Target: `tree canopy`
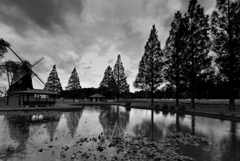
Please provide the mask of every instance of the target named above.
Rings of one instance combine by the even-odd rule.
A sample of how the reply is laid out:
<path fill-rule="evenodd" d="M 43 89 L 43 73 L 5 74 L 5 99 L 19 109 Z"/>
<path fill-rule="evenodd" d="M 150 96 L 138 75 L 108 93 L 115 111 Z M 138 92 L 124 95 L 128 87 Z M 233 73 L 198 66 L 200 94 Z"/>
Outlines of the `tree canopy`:
<path fill-rule="evenodd" d="M 56 65 L 54 65 L 52 71 L 51 71 L 47 80 L 47 83 L 45 85 L 44 90 L 48 90 L 54 92 L 61 92 L 62 90 L 62 88 L 60 80 L 58 76 L 57 70 L 56 69 Z"/>
<path fill-rule="evenodd" d="M 6 41 L 1 38 L 0 41 L 0 59 L 3 58 L 4 54 L 9 50 L 6 48 L 10 47 L 10 44 Z"/>
<path fill-rule="evenodd" d="M 121 61 L 121 57 L 119 54 L 118 57 L 114 67 L 113 74 L 117 87 L 117 91 L 118 95 L 117 98 L 119 99 L 120 94 L 123 93 L 129 92 L 129 84 L 127 82 L 127 78 L 125 74 L 125 70 L 123 66 L 123 63 Z"/>
<path fill-rule="evenodd" d="M 182 15 L 180 11 L 179 11 L 175 13 L 175 16 L 173 21 L 171 24 L 171 29 L 169 33 L 169 36 L 166 42 L 164 53 L 167 60 L 166 61 L 166 65 L 164 75 L 165 73 L 165 79 L 171 83 L 172 85 L 176 87 L 176 106 L 179 106 L 179 95 L 180 89 L 183 89 L 185 85 L 184 80 L 184 76 L 182 68 L 184 61 L 183 52 L 185 47 L 184 44 L 185 29 L 184 26 L 183 19 Z"/>
<path fill-rule="evenodd" d="M 139 65 L 139 72 L 135 80 L 135 84 L 134 86 L 138 88 L 143 88 L 150 89 L 152 98 L 151 101 L 151 105 L 155 104 L 154 103 L 153 97 L 154 99 L 154 92 L 160 85 L 163 81 L 163 76 L 162 71 L 164 63 L 163 57 L 163 53 L 161 49 L 160 42 L 158 39 L 157 31 L 154 24 L 151 30 L 150 35 L 147 42 L 145 46 L 145 50 L 144 55 L 143 55 Z"/>
<path fill-rule="evenodd" d="M 76 68 L 74 68 L 68 82 L 68 87 L 67 85 L 66 90 L 71 91 L 79 89 L 81 89 L 80 82 L 77 71 L 76 72 Z"/>
<path fill-rule="evenodd" d="M 183 20 L 185 25 L 184 44 L 185 49 L 184 50 L 184 60 L 185 60 L 183 65 L 182 68 L 184 72 L 185 82 L 188 87 L 190 87 L 191 95 L 191 104 L 192 108 L 195 108 L 194 99 L 195 86 L 196 82 L 202 79 L 204 79 L 208 73 L 209 69 L 211 66 L 211 57 L 208 56 L 210 50 L 211 44 L 209 33 L 210 32 L 209 19 L 208 15 L 205 15 L 204 10 L 205 9 L 199 5 L 201 4 L 198 4 L 197 0 L 190 0 L 190 1 L 187 13 L 184 15 L 184 19 Z"/>
<path fill-rule="evenodd" d="M 104 76 L 100 84 L 99 88 L 105 96 L 109 98 L 114 95 L 115 95 L 115 91 L 117 90 L 117 86 L 113 75 L 113 71 L 111 67 L 109 66 L 108 66 L 104 73 Z"/>
<path fill-rule="evenodd" d="M 229 87 L 229 96 L 230 100 L 229 107 L 230 110 L 235 110 L 234 93 L 234 88 L 239 88 L 240 74 L 240 67 L 239 69 L 240 61 L 240 23 L 240 1 L 228 0 L 216 0 L 216 7 L 211 16 L 211 24 L 212 26 L 211 31 L 211 35 L 213 39 L 213 45 L 212 49 L 217 55 L 216 61 L 220 74 L 228 81 Z"/>

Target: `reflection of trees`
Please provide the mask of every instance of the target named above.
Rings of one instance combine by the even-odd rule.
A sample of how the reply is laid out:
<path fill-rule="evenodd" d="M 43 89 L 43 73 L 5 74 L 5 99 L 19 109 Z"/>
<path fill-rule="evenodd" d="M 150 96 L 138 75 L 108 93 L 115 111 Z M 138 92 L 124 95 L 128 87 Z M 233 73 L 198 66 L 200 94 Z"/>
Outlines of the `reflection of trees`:
<path fill-rule="evenodd" d="M 176 118 L 175 124 L 170 124 L 168 127 L 169 132 L 174 133 L 179 132 L 188 133 L 194 135 L 195 135 L 195 117 L 193 114 L 191 117 L 191 127 L 190 127 L 186 125 L 181 124 L 181 119 L 182 121 L 185 117 L 185 115 L 184 114 L 180 114 L 176 113 L 175 116 L 175 120 Z"/>
<path fill-rule="evenodd" d="M 152 109 L 151 114 L 151 120 L 143 120 L 143 122 L 142 123 L 135 126 L 133 131 L 137 134 L 141 134 L 139 135 L 145 136 L 149 138 L 152 138 L 154 140 L 158 140 L 156 139 L 162 138 L 163 134 L 163 129 L 159 128 L 155 122 L 154 121 L 154 112 Z"/>
<path fill-rule="evenodd" d="M 18 143 L 17 147 L 11 150 L 6 150 L 4 158 L 6 160 L 10 157 L 15 154 L 21 153 L 24 157 L 26 154 L 26 143 L 29 137 L 29 131 L 31 116 L 25 116 L 9 115 L 5 115 L 5 117 L 4 117 L 9 128 L 9 132 L 10 138 L 17 142 Z M 0 157 L 0 159 L 4 159 L 2 158 Z"/>
<path fill-rule="evenodd" d="M 46 125 L 47 132 L 49 136 L 51 141 L 53 140 L 56 130 L 57 127 L 61 117 L 62 113 L 60 112 L 49 111 L 48 113 L 44 113 L 43 116 L 43 120 L 47 120 Z"/>
<path fill-rule="evenodd" d="M 237 128 L 237 123 L 235 121 L 231 121 L 231 125 L 229 133 L 229 135 L 223 138 L 220 143 L 220 150 L 222 155 L 221 157 L 221 161 L 239 161 L 240 159 L 240 152 L 239 154 L 240 148 L 240 138 L 238 137 Z"/>
<path fill-rule="evenodd" d="M 99 120 L 103 128 L 105 136 L 106 135 L 108 135 L 110 131 L 110 133 L 115 132 L 122 133 L 123 131 L 126 127 L 129 121 L 129 112 L 128 112 L 124 109 L 125 110 L 121 111 L 121 107 L 117 106 L 111 106 L 107 105 L 105 106 L 101 106 L 99 118 Z"/>
<path fill-rule="evenodd" d="M 68 127 L 72 138 L 74 138 L 74 136 L 76 132 L 78 125 L 80 117 L 81 119 L 82 113 L 82 109 L 81 111 L 77 111 L 69 112 L 65 113 L 65 114 L 67 121 L 67 125 Z"/>
<path fill-rule="evenodd" d="M 195 135 L 195 116 L 192 116 L 191 121 L 191 127 L 187 126 L 188 125 L 181 124 L 181 119 L 182 121 L 185 117 L 185 115 L 183 114 L 177 114 L 176 112 L 175 117 L 176 119 L 175 123 L 168 124 L 167 127 L 163 127 L 167 124 L 164 120 L 164 122 L 154 122 L 154 114 L 152 110 L 151 115 L 151 120 L 145 120 L 140 124 L 136 125 L 134 128 L 134 132 L 141 135 L 146 136 L 153 139 L 154 140 L 156 140 L 164 138 L 164 135 L 167 134 L 179 132 L 188 133 Z M 170 114 L 168 113 L 163 113 L 162 116 L 164 117 L 166 117 Z M 172 117 L 174 117 L 174 115 L 171 114 Z M 156 117 L 158 117 L 157 114 Z"/>

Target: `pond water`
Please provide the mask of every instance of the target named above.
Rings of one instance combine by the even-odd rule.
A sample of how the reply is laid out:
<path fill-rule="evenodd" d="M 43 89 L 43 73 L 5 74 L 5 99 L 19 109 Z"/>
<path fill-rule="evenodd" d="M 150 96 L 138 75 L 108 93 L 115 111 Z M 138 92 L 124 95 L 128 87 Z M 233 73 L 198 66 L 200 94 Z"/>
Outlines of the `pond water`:
<path fill-rule="evenodd" d="M 148 110 L 132 109 L 128 111 L 123 106 L 103 105 L 101 106 L 80 106 L 78 110 L 65 112 L 59 111 L 22 112 L 0 112 L 0 160 L 8 160 L 12 161 L 19 160 L 61 160 L 67 157 L 62 157 L 61 151 L 66 151 L 66 155 L 71 155 L 70 153 L 77 149 L 76 144 L 80 138 L 97 136 L 115 132 L 117 127 L 121 127 L 121 133 L 127 135 L 136 136 L 141 135 L 157 141 L 162 140 L 169 136 L 170 134 L 179 132 L 186 133 L 193 135 L 205 137 L 209 142 L 208 147 L 194 147 L 180 144 L 178 152 L 201 161 L 240 161 L 240 123 L 233 121 L 224 121 L 217 119 L 187 115 L 182 115 L 171 113 L 165 113 Z M 90 150 L 92 145 L 89 144 L 87 148 Z M 106 155 L 111 155 L 111 153 Z"/>

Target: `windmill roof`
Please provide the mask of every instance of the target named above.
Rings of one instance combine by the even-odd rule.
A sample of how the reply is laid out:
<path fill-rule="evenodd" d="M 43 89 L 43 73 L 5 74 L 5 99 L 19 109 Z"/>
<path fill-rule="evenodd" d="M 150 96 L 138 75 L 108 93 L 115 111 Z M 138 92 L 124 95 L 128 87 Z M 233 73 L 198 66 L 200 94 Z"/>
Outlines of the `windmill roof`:
<path fill-rule="evenodd" d="M 104 98 L 106 97 L 98 93 L 97 93 L 95 94 L 94 94 L 88 97 L 95 98 Z"/>
<path fill-rule="evenodd" d="M 59 93 L 46 90 L 38 89 L 33 89 L 31 90 L 27 90 L 14 92 L 14 94 L 44 94 L 55 95 L 59 94 Z"/>

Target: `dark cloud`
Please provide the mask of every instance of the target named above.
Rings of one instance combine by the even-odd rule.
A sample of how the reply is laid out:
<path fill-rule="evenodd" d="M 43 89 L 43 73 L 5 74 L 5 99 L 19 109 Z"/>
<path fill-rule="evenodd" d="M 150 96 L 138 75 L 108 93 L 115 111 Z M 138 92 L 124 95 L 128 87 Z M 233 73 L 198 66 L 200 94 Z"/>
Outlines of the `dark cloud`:
<path fill-rule="evenodd" d="M 119 53 L 124 59 L 123 63 L 130 81 L 136 76 L 140 59 L 144 52 L 144 46 L 149 36 L 152 25 L 155 24 L 157 29 L 162 49 L 169 34 L 170 26 L 176 11 L 179 10 L 183 13 L 187 11 L 189 0 L 99 0 L 27 0 L 0 0 L 0 35 L 17 48 L 22 56 L 31 62 L 41 57 L 46 58 L 42 62 L 34 67 L 40 75 L 48 75 L 55 63 L 61 74 L 61 81 L 66 82 L 74 67 L 81 69 L 79 75 L 82 76 L 81 80 L 91 85 L 98 84 L 102 79 L 104 70 L 102 66 L 113 65 Z M 215 0 L 199 0 L 199 3 L 209 11 L 214 6 Z M 67 75 L 67 79 L 63 79 L 65 75 Z M 100 59 L 96 61 L 92 59 Z"/>
<path fill-rule="evenodd" d="M 66 21 L 66 16 L 69 14 L 73 14 L 76 16 L 80 17 L 83 10 L 84 4 L 84 0 L 72 0 L 68 1 L 60 0 L 0 0 L 0 20 L 6 24 L 14 29 L 17 33 L 22 34 L 26 31 L 30 29 L 42 29 L 51 33 L 55 33 L 59 31 L 63 31 L 68 32 L 68 25 Z"/>

